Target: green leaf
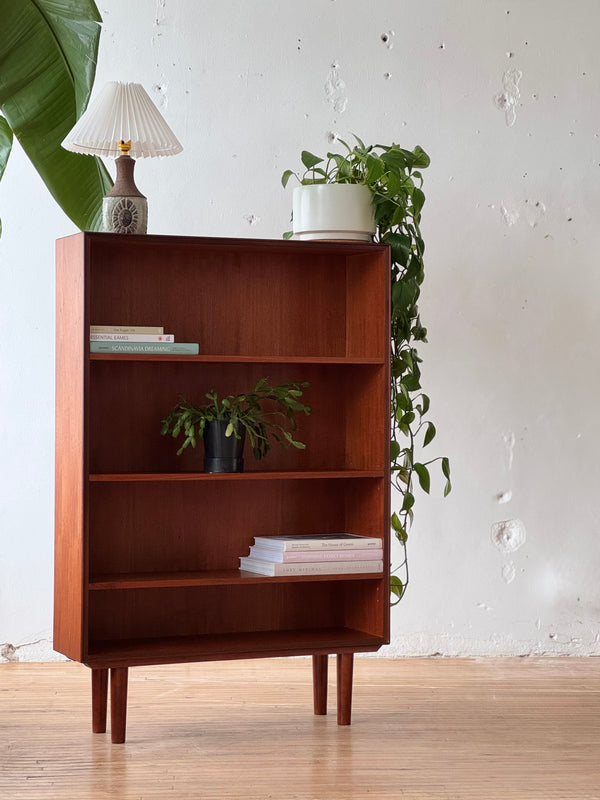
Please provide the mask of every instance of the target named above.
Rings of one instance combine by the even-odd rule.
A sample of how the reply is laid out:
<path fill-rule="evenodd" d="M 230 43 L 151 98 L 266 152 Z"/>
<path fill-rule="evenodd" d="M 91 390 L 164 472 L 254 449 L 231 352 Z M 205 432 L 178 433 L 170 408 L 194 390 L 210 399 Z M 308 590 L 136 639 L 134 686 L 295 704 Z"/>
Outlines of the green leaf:
<path fill-rule="evenodd" d="M 371 185 L 380 179 L 385 169 L 385 165 L 382 159 L 372 154 L 369 154 L 366 159 L 366 165 L 368 181 Z"/>
<path fill-rule="evenodd" d="M 284 188 L 286 187 L 289 180 L 294 174 L 295 173 L 291 170 L 286 170 L 283 174 L 281 180 L 282 184 Z"/>
<path fill-rule="evenodd" d="M 381 158 L 387 167 L 392 169 L 401 171 L 406 168 L 406 159 L 400 149 L 392 147 L 386 152 L 382 153 Z"/>
<path fill-rule="evenodd" d="M 421 487 L 426 493 L 430 493 L 430 476 L 429 472 L 427 468 L 424 464 L 420 463 L 416 463 L 412 466 L 418 476 L 419 482 Z"/>
<path fill-rule="evenodd" d="M 393 474 L 393 477 L 399 480 L 404 484 L 408 485 L 410 476 L 409 471 L 405 467 L 399 466 L 392 466 L 391 470 Z"/>
<path fill-rule="evenodd" d="M 413 507 L 415 500 L 414 496 L 409 492 L 407 491 L 404 496 L 404 499 L 402 507 L 402 511 L 409 511 Z"/>
<path fill-rule="evenodd" d="M 411 242 L 409 237 L 404 234 L 392 232 L 384 237 L 384 243 L 391 245 L 391 255 L 394 262 L 403 266 L 407 266 L 411 251 Z"/>
<path fill-rule="evenodd" d="M 424 446 L 428 445 L 432 441 L 436 434 L 436 429 L 432 422 L 427 422 L 427 430 L 424 437 Z"/>
<path fill-rule="evenodd" d="M 304 165 L 307 169 L 312 169 L 318 164 L 323 162 L 323 158 L 321 158 L 313 154 L 308 151 L 304 150 L 301 154 L 301 160 Z"/>
<path fill-rule="evenodd" d="M 400 454 L 401 450 L 400 446 L 397 441 L 392 440 L 390 450 L 390 457 L 391 461 L 395 461 Z"/>
<path fill-rule="evenodd" d="M 0 180 L 4 172 L 12 148 L 13 136 L 12 131 L 6 120 L 0 116 Z M 2 226 L 0 220 L 0 236 L 2 232 Z"/>
<path fill-rule="evenodd" d="M 412 410 L 413 407 L 411 399 L 404 386 L 400 384 L 397 391 L 395 391 L 394 402 L 394 406 L 405 412 Z M 394 359 L 398 364 L 402 364 L 401 359 Z M 399 374 L 403 374 L 404 368 L 402 367 Z"/>
<path fill-rule="evenodd" d="M 426 152 L 418 145 L 413 149 L 414 159 L 413 166 L 419 168 L 427 168 L 430 164 L 430 158 Z"/>
<path fill-rule="evenodd" d="M 341 182 L 345 179 L 349 179 L 351 175 L 351 168 L 350 164 L 346 158 L 338 154 L 328 153 L 328 157 L 334 161 L 338 170 L 336 178 L 336 182 Z"/>
<path fill-rule="evenodd" d="M 420 385 L 419 376 L 416 374 L 407 374 L 401 379 L 403 384 L 407 391 L 412 392 L 419 390 L 421 388 Z"/>
<path fill-rule="evenodd" d="M 408 536 L 405 528 L 402 524 L 397 514 L 394 512 L 391 518 L 391 526 L 394 531 L 395 535 L 400 542 L 406 543 Z"/>
<path fill-rule="evenodd" d="M 441 463 L 443 476 L 447 478 L 446 484 L 444 490 L 444 498 L 450 493 L 452 488 L 450 476 L 450 465 L 448 457 L 443 457 Z"/>
<path fill-rule="evenodd" d="M 404 309 L 408 308 L 414 303 L 418 288 L 413 281 L 400 280 L 395 282 L 392 288 L 392 304 L 393 308 L 400 307 L 398 308 Z"/>
<path fill-rule="evenodd" d="M 401 580 L 396 576 L 390 576 L 390 592 L 395 595 L 399 599 L 395 602 L 399 602 L 403 595 L 405 590 L 405 587 Z"/>
<path fill-rule="evenodd" d="M 426 394 L 422 394 L 421 399 L 422 397 L 422 403 L 416 406 L 421 416 L 424 416 L 428 412 L 430 405 L 430 399 Z"/>
<path fill-rule="evenodd" d="M 417 215 L 419 214 L 425 202 L 425 196 L 422 190 L 418 188 L 415 188 L 412 194 L 412 202 L 414 214 Z"/>
<path fill-rule="evenodd" d="M 0 116 L 0 179 L 4 173 L 9 156 L 12 148 L 13 134 L 8 122 L 4 118 Z"/>
<path fill-rule="evenodd" d="M 87 0 L 0 0 L 0 107 L 11 129 L 53 196 L 72 221 L 82 230 L 91 230 L 100 228 L 102 196 L 110 190 L 112 180 L 99 158 L 67 152 L 60 144 L 87 106 L 95 75 L 101 18 L 94 2 Z"/>
<path fill-rule="evenodd" d="M 391 517 L 391 525 L 392 529 L 396 532 L 400 532 L 404 531 L 402 524 L 397 514 L 394 512 Z"/>

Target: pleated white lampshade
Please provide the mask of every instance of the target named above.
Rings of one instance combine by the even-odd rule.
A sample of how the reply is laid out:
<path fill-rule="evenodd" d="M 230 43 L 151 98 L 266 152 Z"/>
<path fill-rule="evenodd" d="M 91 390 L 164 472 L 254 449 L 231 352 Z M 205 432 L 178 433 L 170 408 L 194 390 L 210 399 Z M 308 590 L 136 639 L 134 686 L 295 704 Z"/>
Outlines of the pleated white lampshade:
<path fill-rule="evenodd" d="M 182 151 L 181 145 L 142 86 L 136 83 L 109 82 L 93 101 L 61 144 L 65 149 L 78 153 L 116 158 L 116 179 L 112 189 L 102 200 L 102 223 L 104 231 L 123 234 L 144 234 L 147 230 L 147 200 L 135 184 L 133 176 L 135 159 L 142 157 L 158 157 L 174 155 Z"/>
<path fill-rule="evenodd" d="M 130 158 L 171 156 L 181 152 L 183 148 L 141 84 L 133 83 L 109 82 L 96 97 L 61 144 L 65 149 L 79 153 L 111 157 L 119 157 L 122 152 L 119 148 L 119 141 L 131 141 Z"/>

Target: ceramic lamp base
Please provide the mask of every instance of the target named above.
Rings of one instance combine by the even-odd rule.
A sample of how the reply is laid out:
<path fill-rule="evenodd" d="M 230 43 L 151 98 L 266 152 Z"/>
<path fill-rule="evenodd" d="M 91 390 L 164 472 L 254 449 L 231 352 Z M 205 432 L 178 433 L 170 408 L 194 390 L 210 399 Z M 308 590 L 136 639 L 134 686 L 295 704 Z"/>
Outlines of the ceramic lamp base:
<path fill-rule="evenodd" d="M 147 199 L 142 196 L 114 196 L 110 195 L 103 198 L 102 213 L 103 231 L 124 234 L 145 234 L 147 230 Z"/>

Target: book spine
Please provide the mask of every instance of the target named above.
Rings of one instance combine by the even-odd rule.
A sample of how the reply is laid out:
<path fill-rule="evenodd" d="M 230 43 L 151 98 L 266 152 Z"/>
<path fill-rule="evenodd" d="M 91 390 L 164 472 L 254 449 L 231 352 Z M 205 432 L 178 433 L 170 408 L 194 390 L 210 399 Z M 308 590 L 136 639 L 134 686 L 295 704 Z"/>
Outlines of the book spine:
<path fill-rule="evenodd" d="M 319 550 L 289 551 L 282 551 L 263 549 L 256 546 L 250 546 L 250 557 L 261 560 L 282 563 L 322 562 L 339 561 L 381 560 L 384 556 L 381 547 L 369 549 Z"/>
<path fill-rule="evenodd" d="M 381 573 L 383 569 L 383 560 L 362 561 L 318 562 L 292 563 L 277 563 L 261 561 L 248 557 L 240 557 L 240 570 L 248 571 L 269 576 L 346 574 L 373 573 Z"/>
<path fill-rule="evenodd" d="M 110 333 L 133 334 L 151 334 L 158 335 L 164 333 L 164 328 L 161 326 L 126 326 L 96 325 L 90 325 L 90 333 Z"/>
<path fill-rule="evenodd" d="M 198 343 L 169 343 L 159 342 L 155 343 L 115 342 L 106 342 L 92 341 L 90 344 L 90 353 L 97 353 L 128 354 L 178 354 L 197 355 L 199 351 L 199 347 Z"/>
<path fill-rule="evenodd" d="M 175 341 L 173 334 L 145 334 L 137 333 L 133 334 L 119 333 L 94 333 L 90 332 L 90 341 L 108 341 L 131 342 L 166 342 L 171 343 Z"/>
<path fill-rule="evenodd" d="M 376 538 L 348 539 L 342 540 L 326 539 L 305 539 L 301 541 L 287 540 L 278 540 L 274 541 L 271 537 L 254 537 L 255 545 L 264 548 L 272 549 L 278 551 L 323 550 L 347 550 L 373 548 L 380 549 L 382 545 L 380 539 Z"/>

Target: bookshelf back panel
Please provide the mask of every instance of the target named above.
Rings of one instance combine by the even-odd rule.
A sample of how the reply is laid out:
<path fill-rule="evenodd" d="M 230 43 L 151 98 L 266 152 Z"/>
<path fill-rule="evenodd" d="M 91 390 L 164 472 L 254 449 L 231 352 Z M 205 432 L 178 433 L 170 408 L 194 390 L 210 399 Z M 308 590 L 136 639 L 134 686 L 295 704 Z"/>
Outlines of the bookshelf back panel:
<path fill-rule="evenodd" d="M 200 354 L 340 356 L 386 357 L 386 292 L 381 290 L 388 278 L 386 250 L 373 245 L 369 253 L 356 256 L 327 246 L 299 247 L 294 243 L 245 243 L 243 248 L 207 240 L 188 241 L 167 237 L 136 238 L 124 242 L 123 237 L 95 236 L 90 237 L 90 324 L 162 325 L 181 342 L 199 342 Z M 373 320 L 382 320 L 382 326 L 372 324 Z M 358 331 L 348 338 L 349 328 Z"/>
<path fill-rule="evenodd" d="M 381 580 L 355 582 L 329 581 L 305 583 L 268 583 L 243 586 L 178 588 L 142 590 L 118 590 L 92 593 L 90 600 L 90 648 L 101 641 L 162 638 L 168 636 L 196 636 L 216 634 L 338 628 L 357 628 L 354 622 L 359 621 L 361 631 L 383 636 L 377 617 L 382 618 L 373 605 Z M 368 612 L 354 613 L 355 609 L 361 609 L 366 602 L 369 606 Z M 353 598 L 352 602 L 347 602 L 349 596 Z"/>
<path fill-rule="evenodd" d="M 270 480 L 247 482 L 219 481 L 151 483 L 90 483 L 89 555 L 91 580 L 97 575 L 223 570 L 239 568 L 239 556 L 246 556 L 255 536 L 310 533 L 314 534 L 347 532 L 383 538 L 388 525 L 384 500 L 384 479 L 360 479 L 295 480 Z"/>
<path fill-rule="evenodd" d="M 200 405 L 205 399 L 206 392 L 215 389 L 222 395 L 240 393 L 253 387 L 260 378 L 267 377 L 273 383 L 296 381 L 310 381 L 302 399 L 313 409 L 310 415 L 297 414 L 297 438 L 306 444 L 306 449 L 284 448 L 275 442 L 266 458 L 257 462 L 247 441 L 245 449 L 245 471 L 265 470 L 385 469 L 388 453 L 388 420 L 382 413 L 388 401 L 387 372 L 383 366 L 280 364 L 212 364 L 160 361 L 94 361 L 91 366 L 90 417 L 90 473 L 142 472 L 198 472 L 203 470 L 203 444 L 187 448 L 180 457 L 177 452 L 183 440 L 160 435 L 161 423 L 181 395 Z"/>

